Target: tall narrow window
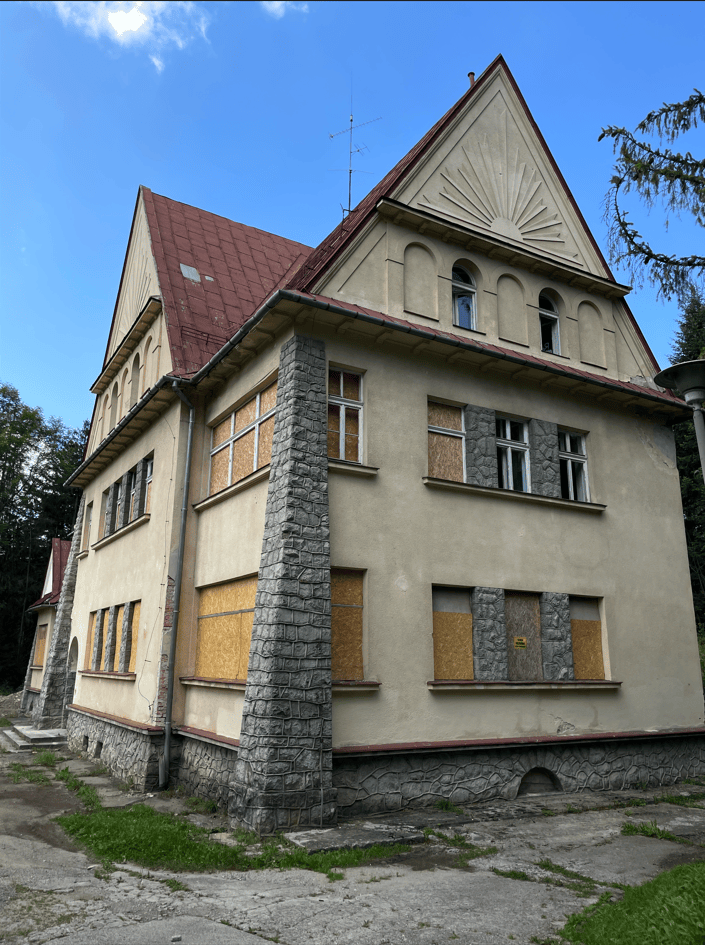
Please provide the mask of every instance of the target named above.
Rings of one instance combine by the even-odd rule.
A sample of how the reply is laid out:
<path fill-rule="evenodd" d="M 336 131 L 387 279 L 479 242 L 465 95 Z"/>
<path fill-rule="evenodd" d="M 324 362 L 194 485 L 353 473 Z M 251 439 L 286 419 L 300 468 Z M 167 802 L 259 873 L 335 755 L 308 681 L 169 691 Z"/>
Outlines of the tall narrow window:
<path fill-rule="evenodd" d="M 89 671 L 92 667 L 92 658 L 96 620 L 97 612 L 90 612 L 86 643 L 86 647 L 84 661 L 84 669 Z"/>
<path fill-rule="evenodd" d="M 461 408 L 432 401 L 428 401 L 428 473 L 430 477 L 461 482 L 465 481 L 465 461 L 463 417 Z"/>
<path fill-rule="evenodd" d="M 362 462 L 362 419 L 363 406 L 362 375 L 332 368 L 329 371 L 328 425 L 328 458 L 345 460 L 358 463 Z"/>
<path fill-rule="evenodd" d="M 528 465 L 528 424 L 523 421 L 508 418 L 496 417 L 496 432 L 498 471 L 498 482 L 499 488 L 516 491 L 525 492 L 530 492 Z"/>
<path fill-rule="evenodd" d="M 140 358 L 139 354 L 136 354 L 133 360 L 131 372 L 130 395 L 130 408 L 134 407 L 139 397 Z"/>
<path fill-rule="evenodd" d="M 473 636 L 471 598 L 471 591 L 465 588 L 437 587 L 432 589 L 433 626 L 434 679 L 446 679 L 469 680 L 474 679 L 473 652 Z"/>
<path fill-rule="evenodd" d="M 602 643 L 602 627 L 598 599 L 572 596 L 569 598 L 570 608 L 571 630 L 573 649 L 574 675 L 576 679 L 605 679 Z"/>
<path fill-rule="evenodd" d="M 541 351 L 557 354 L 560 353 L 559 320 L 555 304 L 546 294 L 539 295 L 539 315 L 541 339 Z"/>
<path fill-rule="evenodd" d="M 121 479 L 115 485 L 115 490 L 114 507 L 115 505 L 113 523 L 114 523 L 113 530 L 117 530 L 120 526 L 123 502 L 124 499 L 123 494 L 123 484 Z"/>
<path fill-rule="evenodd" d="M 110 404 L 110 422 L 109 431 L 115 427 L 117 421 L 118 401 L 118 385 L 116 381 L 113 387 Z"/>
<path fill-rule="evenodd" d="M 137 478 L 136 473 L 136 467 L 128 473 L 127 494 L 126 500 L 129 504 L 129 511 L 127 519 L 128 522 L 132 521 L 136 516 L 137 512 L 135 503 L 136 495 Z"/>
<path fill-rule="evenodd" d="M 331 644 L 332 676 L 333 680 L 364 680 L 362 647 L 363 629 L 363 572 L 344 569 L 331 569 L 331 592 L 332 604 L 331 619 L 332 633 Z"/>
<path fill-rule="evenodd" d="M 92 521 L 93 503 L 91 502 L 86 507 L 84 517 L 82 543 L 82 550 L 88 550 L 89 546 L 91 525 Z"/>
<path fill-rule="evenodd" d="M 151 356 L 152 338 L 150 335 L 145 344 L 143 351 L 144 351 L 143 377 L 142 382 L 142 392 L 144 393 L 149 387 L 151 379 L 151 364 L 152 360 Z"/>
<path fill-rule="evenodd" d="M 99 529 L 98 540 L 108 536 L 110 533 L 110 520 L 111 513 L 110 490 L 106 490 L 102 493 L 101 502 L 101 513 L 99 523 Z"/>
<path fill-rule="evenodd" d="M 563 498 L 578 501 L 589 501 L 588 479 L 587 472 L 587 460 L 585 446 L 585 437 L 581 434 L 559 429 L 559 451 L 561 494 Z"/>
<path fill-rule="evenodd" d="M 196 675 L 203 678 L 244 681 L 247 677 L 251 636 L 254 617 L 257 583 L 257 577 L 250 577 L 204 588 L 199 591 L 199 598 L 196 667 Z"/>
<path fill-rule="evenodd" d="M 467 329 L 476 329 L 476 290 L 473 278 L 465 269 L 455 265 L 452 270 L 453 321 L 454 325 Z"/>
<path fill-rule="evenodd" d="M 139 630 L 141 607 L 141 601 L 136 601 L 131 603 L 132 613 L 130 623 L 129 637 L 125 649 L 125 663 L 126 671 L 134 674 L 136 666 L 136 657 L 138 645 Z"/>
<path fill-rule="evenodd" d="M 48 624 L 44 624 L 37 627 L 36 640 L 32 663 L 33 666 L 40 667 L 44 665 L 45 654 Z"/>
<path fill-rule="evenodd" d="M 144 512 L 146 513 L 150 512 L 151 506 L 151 493 L 153 474 L 153 457 L 145 460 L 146 467 L 145 472 L 145 489 Z"/>
<path fill-rule="evenodd" d="M 242 479 L 271 462 L 276 400 L 277 382 L 274 382 L 215 426 L 212 431 L 210 490 L 211 495 Z"/>

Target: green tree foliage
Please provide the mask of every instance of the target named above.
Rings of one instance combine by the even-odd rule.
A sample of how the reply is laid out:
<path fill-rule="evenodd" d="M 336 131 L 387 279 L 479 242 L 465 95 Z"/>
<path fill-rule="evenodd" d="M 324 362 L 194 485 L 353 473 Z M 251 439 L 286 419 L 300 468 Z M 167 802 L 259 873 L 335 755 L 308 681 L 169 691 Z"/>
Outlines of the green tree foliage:
<path fill-rule="evenodd" d="M 29 407 L 21 401 L 18 390 L 0 382 L 0 683 L 15 688 L 22 685 L 37 618 L 26 613 L 26 609 L 41 593 L 53 537 L 70 538 L 78 505 L 78 492 L 64 488 L 63 483 L 82 460 L 88 429 L 87 421 L 80 430 L 69 429 L 57 418 L 45 419 L 40 410 Z"/>
<path fill-rule="evenodd" d="M 666 299 L 675 295 L 683 305 L 687 304 L 691 285 L 705 289 L 705 256 L 693 254 L 685 257 L 677 257 L 654 249 L 636 229 L 622 205 L 623 196 L 634 190 L 649 209 L 659 202 L 668 214 L 689 213 L 698 225 L 705 226 L 705 159 L 698 159 L 689 152 L 683 154 L 668 147 L 681 135 L 705 120 L 705 95 L 696 90 L 685 102 L 665 104 L 646 116 L 633 133 L 622 127 L 610 126 L 603 129 L 599 139 L 610 138 L 617 156 L 610 188 L 605 198 L 605 218 L 609 227 L 609 247 L 611 261 L 627 267 L 634 282 L 641 285 L 644 274 Z"/>
<path fill-rule="evenodd" d="M 705 642 L 705 484 L 700 463 L 694 425 L 692 420 L 674 426 L 678 466 L 680 473 L 682 498 L 696 616 L 700 636 Z M 696 360 L 705 357 L 705 302 L 701 294 L 692 287 L 689 300 L 684 307 L 672 349 L 673 363 Z"/>

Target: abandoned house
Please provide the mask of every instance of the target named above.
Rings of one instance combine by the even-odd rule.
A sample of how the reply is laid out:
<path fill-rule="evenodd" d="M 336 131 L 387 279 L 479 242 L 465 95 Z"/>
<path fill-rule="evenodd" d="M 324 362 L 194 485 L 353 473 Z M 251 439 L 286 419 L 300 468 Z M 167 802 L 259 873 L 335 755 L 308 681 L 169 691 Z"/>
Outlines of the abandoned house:
<path fill-rule="evenodd" d="M 331 824 L 340 816 L 430 804 L 510 797 L 541 783 L 567 792 L 661 782 L 705 771 L 703 699 L 672 426 L 690 414 L 681 401 L 652 382 L 658 367 L 625 300 L 630 288 L 616 282 L 501 56 L 319 246 L 313 249 L 139 188 L 105 359 L 92 388 L 96 402 L 85 459 L 68 481 L 83 493 L 55 619 L 44 623 L 45 668 L 30 670 L 34 720 L 40 728 L 65 723 L 70 747 L 98 756 L 113 773 L 145 788 L 171 782 L 228 806 L 232 821 L 264 833 L 285 826 Z"/>

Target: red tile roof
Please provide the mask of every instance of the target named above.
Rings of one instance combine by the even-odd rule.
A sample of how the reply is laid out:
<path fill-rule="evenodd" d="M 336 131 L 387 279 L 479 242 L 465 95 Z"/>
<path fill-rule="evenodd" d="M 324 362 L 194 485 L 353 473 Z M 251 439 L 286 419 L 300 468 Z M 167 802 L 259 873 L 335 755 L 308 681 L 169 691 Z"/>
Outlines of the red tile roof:
<path fill-rule="evenodd" d="M 65 570 L 72 541 L 53 538 L 52 543 L 51 559 L 52 567 L 52 588 L 50 592 L 42 596 L 27 609 L 31 610 L 43 606 L 53 606 L 58 603 Z"/>
<path fill-rule="evenodd" d="M 310 247 L 167 198 L 142 187 L 141 191 L 146 212 L 165 313 L 174 373 L 188 376 L 203 366 L 248 319 L 274 290 L 291 277 L 311 251 Z M 183 275 L 182 265 L 195 269 L 200 277 L 200 282 Z"/>

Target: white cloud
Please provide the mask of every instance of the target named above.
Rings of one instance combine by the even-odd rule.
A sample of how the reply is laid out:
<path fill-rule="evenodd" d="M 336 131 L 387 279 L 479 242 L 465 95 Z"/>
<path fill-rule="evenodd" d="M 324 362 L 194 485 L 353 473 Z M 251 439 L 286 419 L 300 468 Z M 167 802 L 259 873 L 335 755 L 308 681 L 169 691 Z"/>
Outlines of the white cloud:
<path fill-rule="evenodd" d="M 287 11 L 295 12 L 308 13 L 308 4 L 304 2 L 293 2 L 293 0 L 260 0 L 260 4 L 269 15 L 277 19 L 282 18 Z"/>
<path fill-rule="evenodd" d="M 75 27 L 93 39 L 105 38 L 123 46 L 145 45 L 151 49 L 149 57 L 159 73 L 165 68 L 164 51 L 171 47 L 182 49 L 198 35 L 205 40 L 209 19 L 201 4 L 178 0 L 130 0 L 53 0 L 53 7 L 65 25 Z"/>

